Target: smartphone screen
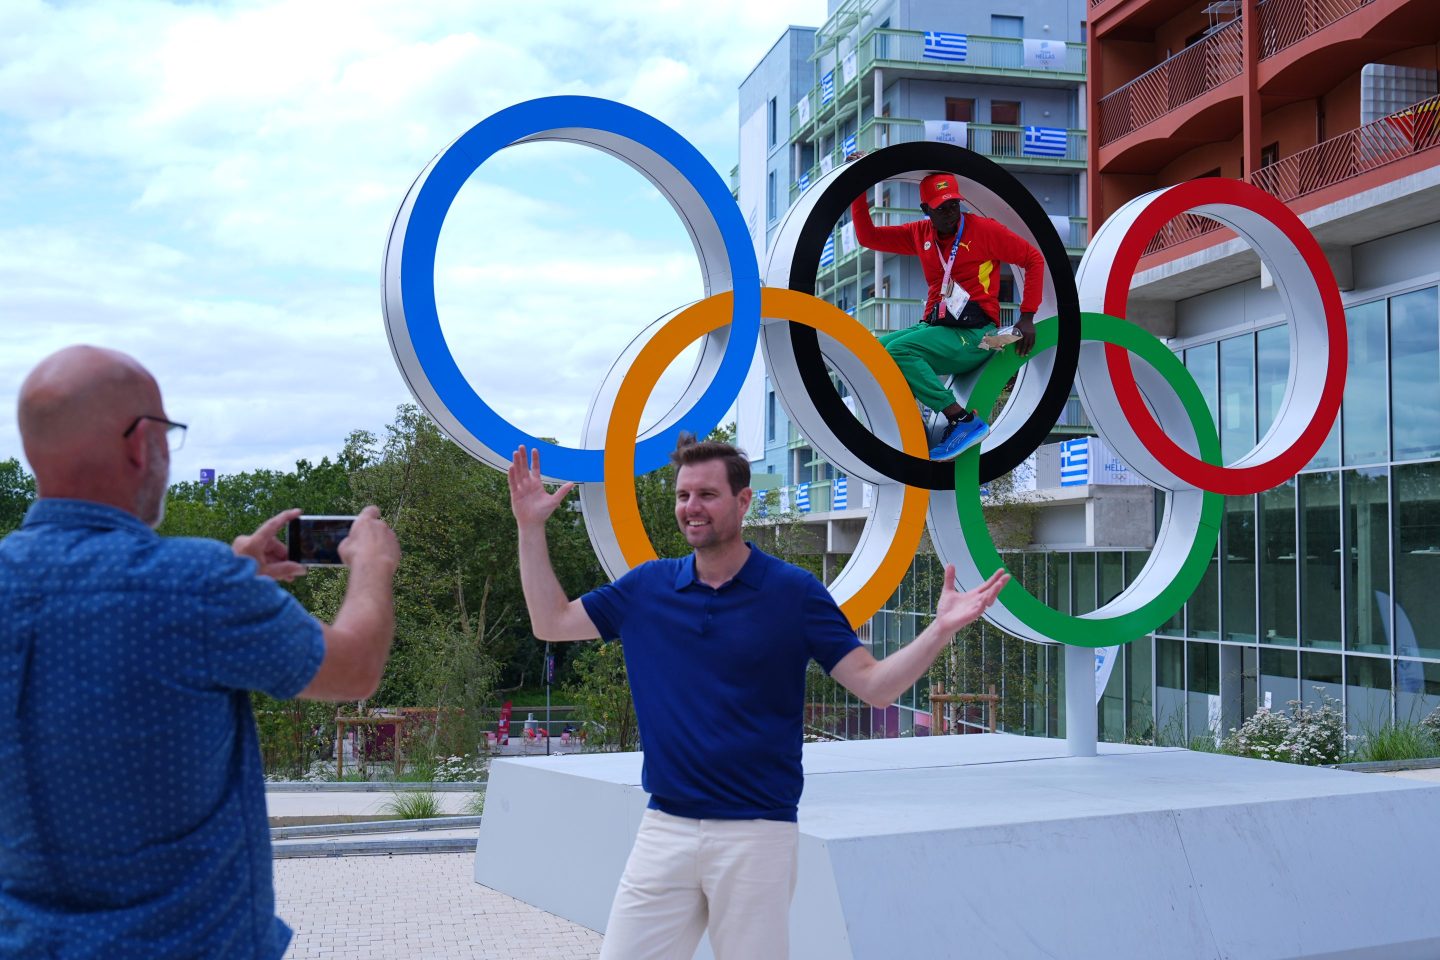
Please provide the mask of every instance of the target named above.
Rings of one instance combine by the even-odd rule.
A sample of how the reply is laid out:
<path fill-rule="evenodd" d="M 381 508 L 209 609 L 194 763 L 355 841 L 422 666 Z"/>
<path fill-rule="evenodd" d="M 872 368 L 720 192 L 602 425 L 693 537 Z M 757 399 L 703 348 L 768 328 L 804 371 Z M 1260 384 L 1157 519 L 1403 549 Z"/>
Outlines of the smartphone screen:
<path fill-rule="evenodd" d="M 348 534 L 355 516 L 301 516 L 288 523 L 287 541 L 289 560 L 311 566 L 343 565 L 339 552 L 339 544 Z"/>

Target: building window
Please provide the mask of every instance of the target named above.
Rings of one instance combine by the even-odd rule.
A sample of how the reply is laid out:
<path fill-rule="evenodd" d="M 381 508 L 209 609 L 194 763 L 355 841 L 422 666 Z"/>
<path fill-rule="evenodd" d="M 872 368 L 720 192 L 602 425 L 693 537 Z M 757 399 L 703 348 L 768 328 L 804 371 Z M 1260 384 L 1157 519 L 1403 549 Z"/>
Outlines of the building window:
<path fill-rule="evenodd" d="M 1336 471 L 1301 474 L 1298 493 L 1301 553 L 1300 598 L 1301 608 L 1300 631 L 1301 646 L 1338 649 L 1344 615 L 1341 603 L 1340 574 L 1341 540 L 1340 531 L 1339 476 Z"/>
<path fill-rule="evenodd" d="M 1440 379 L 1435 374 L 1440 365 L 1440 309 L 1437 305 L 1437 289 L 1432 287 L 1392 298 L 1390 302 L 1390 335 L 1392 340 L 1390 386 L 1393 409 L 1404 409 L 1405 415 L 1392 418 L 1393 457 L 1396 461 L 1440 457 Z"/>
<path fill-rule="evenodd" d="M 1395 631 L 1394 652 L 1401 657 L 1440 658 L 1440 633 L 1433 625 L 1440 622 L 1440 593 L 1434 586 L 1440 582 L 1440 462 L 1396 465 L 1393 470 L 1395 494 L 1394 525 Z"/>
<path fill-rule="evenodd" d="M 945 120 L 952 122 L 973 122 L 975 101 L 973 98 L 966 98 L 946 97 L 945 102 Z"/>
<path fill-rule="evenodd" d="M 1389 470 L 1383 466 L 1344 471 L 1343 478 L 1345 560 L 1341 565 L 1345 582 L 1346 602 L 1346 649 L 1366 653 L 1390 653 L 1388 621 L 1391 588 L 1389 570 Z"/>
<path fill-rule="evenodd" d="M 1024 21 L 1022 17 L 1003 15 L 991 15 L 991 35 L 996 37 L 1019 38 L 1024 37 L 1023 28 Z"/>
<path fill-rule="evenodd" d="M 1250 451 L 1256 443 L 1255 422 L 1255 354 L 1254 341 L 1250 335 L 1225 339 L 1219 343 L 1221 414 L 1220 431 L 1223 461 L 1227 463 L 1233 462 Z"/>
<path fill-rule="evenodd" d="M 1260 507 L 1259 512 L 1261 560 L 1259 572 L 1259 638 L 1262 643 L 1294 647 L 1297 643 L 1296 617 L 1297 603 L 1296 478 L 1291 478 L 1280 485 L 1259 495 Z"/>
<path fill-rule="evenodd" d="M 1343 461 L 1346 465 L 1382 462 L 1387 458 L 1389 430 L 1387 404 L 1386 342 L 1387 336 L 1387 302 L 1380 300 L 1346 309 L 1349 359 L 1342 409 Z"/>
<path fill-rule="evenodd" d="M 1260 156 L 1259 165 L 1262 169 L 1278 162 L 1279 158 L 1279 148 L 1278 141 L 1265 146 L 1261 149 Z"/>
<path fill-rule="evenodd" d="M 767 222 L 772 222 L 778 217 L 777 200 L 777 180 L 775 171 L 769 171 L 767 181 Z"/>
<path fill-rule="evenodd" d="M 772 97 L 768 103 L 767 127 L 768 143 L 771 147 L 776 146 L 778 137 L 778 110 L 777 99 Z"/>
<path fill-rule="evenodd" d="M 774 442 L 776 434 L 776 406 L 777 402 L 775 394 L 773 390 L 767 393 L 767 421 L 766 440 L 768 444 Z"/>

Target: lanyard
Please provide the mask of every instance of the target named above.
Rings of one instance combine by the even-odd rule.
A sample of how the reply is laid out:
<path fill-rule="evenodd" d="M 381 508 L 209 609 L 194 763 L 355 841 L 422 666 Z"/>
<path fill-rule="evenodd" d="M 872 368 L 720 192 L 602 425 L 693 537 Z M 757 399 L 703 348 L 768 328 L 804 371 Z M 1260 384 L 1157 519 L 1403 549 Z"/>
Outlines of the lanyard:
<path fill-rule="evenodd" d="M 937 243 L 936 252 L 943 269 L 942 284 L 942 290 L 945 282 L 951 279 L 952 266 L 956 256 L 965 224 L 965 215 L 962 212 L 950 253 L 949 260 L 942 257 Z"/>

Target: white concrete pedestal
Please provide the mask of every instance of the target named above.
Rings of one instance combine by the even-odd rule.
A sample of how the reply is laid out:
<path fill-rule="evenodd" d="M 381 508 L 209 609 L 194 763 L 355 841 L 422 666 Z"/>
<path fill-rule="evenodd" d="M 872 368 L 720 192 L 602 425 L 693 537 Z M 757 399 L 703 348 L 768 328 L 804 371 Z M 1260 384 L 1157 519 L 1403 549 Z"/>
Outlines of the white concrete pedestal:
<path fill-rule="evenodd" d="M 896 958 L 1291 958 L 1440 958 L 1440 916 L 1433 877 L 1440 866 L 1440 785 L 1170 749 L 1101 744 L 1098 757 L 1068 758 L 1064 741 L 998 735 L 971 735 L 808 745 L 805 749 L 806 785 L 800 808 L 800 877 L 791 913 L 792 955 L 796 960 Z M 621 754 L 494 761 L 474 868 L 476 881 L 600 932 L 647 798 L 639 788 L 641 755 Z"/>

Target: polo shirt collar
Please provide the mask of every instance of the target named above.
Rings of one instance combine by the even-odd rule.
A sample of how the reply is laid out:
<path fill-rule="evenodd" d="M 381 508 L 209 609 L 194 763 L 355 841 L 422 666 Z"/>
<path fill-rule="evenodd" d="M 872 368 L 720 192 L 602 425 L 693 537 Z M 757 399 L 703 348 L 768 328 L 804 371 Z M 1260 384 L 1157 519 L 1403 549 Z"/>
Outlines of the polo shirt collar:
<path fill-rule="evenodd" d="M 751 541 L 745 541 L 751 552 L 746 561 L 730 582 L 739 582 L 753 589 L 761 589 L 770 558 L 756 547 Z M 695 556 L 693 552 L 679 564 L 674 583 L 674 590 L 679 591 L 699 582 L 695 572 Z"/>
<path fill-rule="evenodd" d="M 28 510 L 21 526 L 28 527 L 45 524 L 53 524 L 72 527 L 88 527 L 106 529 L 120 529 L 151 536 L 158 536 L 151 528 L 132 514 L 109 505 L 83 500 L 59 498 L 43 498 L 36 501 Z"/>

